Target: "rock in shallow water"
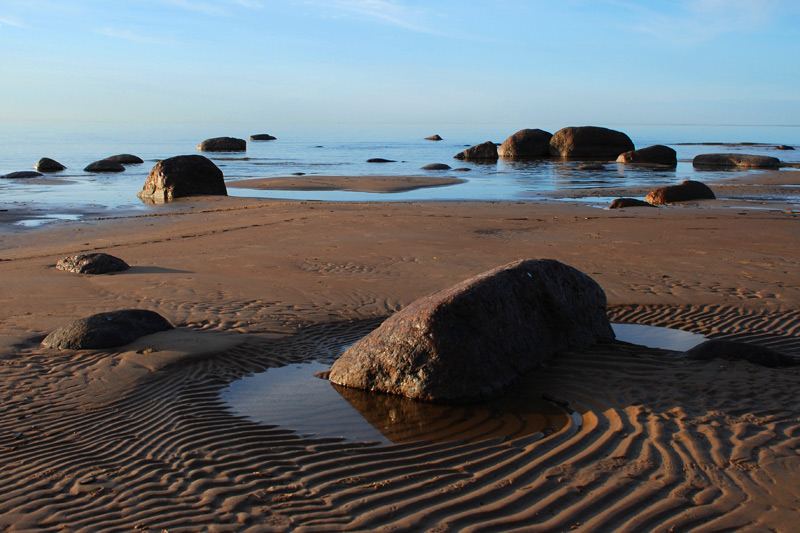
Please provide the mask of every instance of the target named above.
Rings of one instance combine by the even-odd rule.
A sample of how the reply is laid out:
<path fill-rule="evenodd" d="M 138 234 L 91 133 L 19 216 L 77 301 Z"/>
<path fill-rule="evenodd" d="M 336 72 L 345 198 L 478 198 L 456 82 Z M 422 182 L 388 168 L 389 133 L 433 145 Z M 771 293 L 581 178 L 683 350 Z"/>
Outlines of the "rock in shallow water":
<path fill-rule="evenodd" d="M 42 342 L 43 346 L 59 349 L 97 349 L 110 348 L 125 345 L 143 336 L 174 328 L 164 317 L 152 311 L 135 309 L 130 309 L 97 314 L 77 320 L 50 333 Z"/>
<path fill-rule="evenodd" d="M 645 202 L 655 205 L 660 205 L 687 201 L 707 199 L 715 199 L 716 197 L 711 189 L 701 182 L 691 180 L 687 180 L 675 185 L 662 187 L 652 190 L 645 198 Z"/>
<path fill-rule="evenodd" d="M 142 189 L 137 195 L 141 200 L 157 203 L 167 202 L 176 198 L 197 195 L 228 195 L 222 171 L 208 158 L 198 155 L 185 155 L 172 157 L 164 160 L 155 165 L 151 170 Z"/>
<path fill-rule="evenodd" d="M 466 403 L 484 400 L 497 395 L 523 373 L 548 360 L 558 351 L 586 346 L 613 339 L 614 335 L 606 314 L 606 295 L 595 281 L 578 270 L 554 260 L 527 260 L 512 263 L 471 278 L 452 287 L 416 301 L 388 319 L 377 329 L 358 342 L 333 364 L 329 378 L 333 384 L 398 395 L 425 401 L 445 403 Z"/>

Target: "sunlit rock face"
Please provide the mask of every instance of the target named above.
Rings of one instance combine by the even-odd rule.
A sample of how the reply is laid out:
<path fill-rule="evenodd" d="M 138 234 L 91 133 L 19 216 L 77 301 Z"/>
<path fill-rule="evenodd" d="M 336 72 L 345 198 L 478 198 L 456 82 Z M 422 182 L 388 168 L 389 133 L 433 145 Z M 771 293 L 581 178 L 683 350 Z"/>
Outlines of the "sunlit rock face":
<path fill-rule="evenodd" d="M 444 403 L 469 403 L 494 397 L 525 372 L 550 359 L 559 351 L 586 346 L 615 338 L 606 314 L 606 295 L 596 282 L 576 269 L 554 260 L 524 260 L 505 265 L 418 300 L 388 319 L 377 329 L 358 342 L 334 363 L 329 376 L 331 382 L 344 386 L 398 395 L 425 401 Z"/>
<path fill-rule="evenodd" d="M 626 133 L 606 128 L 594 126 L 583 126 L 581 127 L 566 127 L 556 132 L 551 139 L 549 151 L 552 156 L 571 157 L 603 158 L 616 159 L 621 153 L 634 150 L 635 146 Z"/>

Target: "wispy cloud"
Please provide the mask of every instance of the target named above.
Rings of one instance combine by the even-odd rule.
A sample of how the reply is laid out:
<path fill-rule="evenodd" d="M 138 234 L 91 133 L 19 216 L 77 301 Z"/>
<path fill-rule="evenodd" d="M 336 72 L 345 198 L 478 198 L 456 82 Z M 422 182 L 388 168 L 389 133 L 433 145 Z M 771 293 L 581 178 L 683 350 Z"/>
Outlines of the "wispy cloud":
<path fill-rule="evenodd" d="M 25 29 L 29 27 L 22 23 L 19 19 L 12 17 L 8 17 L 0 16 L 0 26 L 10 26 Z"/>
<path fill-rule="evenodd" d="M 631 13 L 632 19 L 628 27 L 634 31 L 649 34 L 662 40 L 682 44 L 693 44 L 712 40 L 726 34 L 758 31 L 768 26 L 776 15 L 779 0 L 687 0 L 670 4 L 670 11 L 666 12 L 648 4 L 626 1 L 609 0 L 609 3 L 626 9 Z"/>
<path fill-rule="evenodd" d="M 325 2 L 315 1 L 309 1 L 308 3 L 335 10 L 340 13 L 348 14 L 385 23 L 416 32 L 440 34 L 440 32 L 420 22 L 430 16 L 430 11 L 420 8 L 412 8 L 396 0 L 334 0 Z"/>

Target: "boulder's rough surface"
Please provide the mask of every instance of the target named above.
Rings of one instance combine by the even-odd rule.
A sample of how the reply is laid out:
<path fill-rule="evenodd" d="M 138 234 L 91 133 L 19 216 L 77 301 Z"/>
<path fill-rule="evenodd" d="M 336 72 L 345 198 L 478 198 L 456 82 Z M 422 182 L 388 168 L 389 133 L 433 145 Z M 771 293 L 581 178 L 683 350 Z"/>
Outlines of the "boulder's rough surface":
<path fill-rule="evenodd" d="M 175 198 L 196 195 L 228 195 L 222 171 L 211 161 L 204 156 L 196 155 L 183 155 L 166 159 L 156 164 L 150 172 L 142 189 L 137 196 L 143 200 L 159 203 L 169 201 Z"/>
<path fill-rule="evenodd" d="M 655 207 L 654 205 L 644 201 L 632 198 L 618 198 L 613 200 L 609 207 L 611 209 L 616 209 L 630 207 Z"/>
<path fill-rule="evenodd" d="M 249 140 L 256 141 L 269 141 L 278 139 L 276 137 L 269 134 L 254 134 L 249 137 Z"/>
<path fill-rule="evenodd" d="M 81 274 L 102 274 L 121 271 L 131 268 L 126 262 L 121 259 L 111 255 L 103 253 L 90 253 L 88 254 L 80 254 L 66 257 L 58 261 L 56 265 L 56 269 Z"/>
<path fill-rule="evenodd" d="M 499 158 L 497 145 L 490 141 L 468 148 L 453 157 L 457 159 L 468 160 L 496 160 Z"/>
<path fill-rule="evenodd" d="M 672 167 L 677 166 L 677 155 L 675 150 L 667 146 L 661 145 L 654 145 L 642 149 L 625 152 L 619 155 L 616 162 L 626 164 L 642 164 L 663 165 Z"/>
<path fill-rule="evenodd" d="M 450 166 L 445 164 L 439 163 L 431 163 L 420 168 L 423 170 L 450 170 L 451 168 Z"/>
<path fill-rule="evenodd" d="M 757 155 L 728 153 L 715 153 L 713 154 L 701 154 L 694 157 L 693 162 L 693 167 L 720 168 L 724 168 L 728 167 L 737 168 L 778 168 L 780 165 L 780 160 L 774 157 Z"/>
<path fill-rule="evenodd" d="M 83 169 L 87 172 L 122 172 L 126 170 L 122 163 L 106 159 L 102 159 L 91 163 Z"/>
<path fill-rule="evenodd" d="M 56 172 L 61 171 L 66 169 L 67 167 L 59 162 L 50 158 L 44 157 L 39 160 L 34 167 L 35 170 L 39 172 Z"/>
<path fill-rule="evenodd" d="M 551 139 L 549 148 L 551 156 L 571 157 L 607 158 L 616 159 L 621 153 L 634 150 L 635 146 L 629 137 L 623 132 L 595 126 L 583 126 L 581 127 L 567 127 L 556 132 Z"/>
<path fill-rule="evenodd" d="M 502 158 L 528 158 L 545 157 L 550 155 L 549 149 L 551 140 L 553 135 L 546 131 L 539 129 L 523 129 L 508 137 L 501 145 L 498 149 L 498 155 Z"/>
<path fill-rule="evenodd" d="M 706 360 L 718 358 L 733 360 L 745 360 L 762 366 L 776 368 L 800 365 L 800 361 L 775 350 L 765 347 L 747 343 L 718 339 L 713 339 L 704 342 L 692 348 L 684 353 L 685 357 L 696 360 Z"/>
<path fill-rule="evenodd" d="M 331 382 L 343 386 L 398 395 L 425 401 L 444 403 L 468 403 L 496 396 L 522 373 L 549 359 L 558 351 L 586 346 L 615 338 L 606 314 L 606 300 L 604 292 L 591 278 L 571 267 L 554 260 L 524 260 L 505 265 L 418 300 L 388 319 L 378 328 L 354 345 L 333 364 L 329 377 Z"/>
<path fill-rule="evenodd" d="M 425 138 L 427 139 L 425 140 L 435 141 L 439 141 L 443 140 L 441 136 L 437 134 Z"/>
<path fill-rule="evenodd" d="M 246 140 L 230 137 L 219 137 L 204 140 L 197 147 L 198 150 L 206 152 L 242 152 L 246 151 Z"/>
<path fill-rule="evenodd" d="M 690 180 L 686 180 L 677 185 L 667 186 L 655 189 L 649 193 L 645 198 L 645 202 L 655 205 L 659 205 L 693 200 L 712 199 L 716 198 L 712 190 L 707 186 L 701 182 Z"/>
<path fill-rule="evenodd" d="M 43 346 L 59 349 L 100 349 L 121 346 L 129 343 L 140 337 L 161 331 L 173 329 L 172 325 L 162 316 L 152 311 L 135 309 L 130 309 L 97 314 L 77 320 L 50 333 L 42 342 Z"/>
<path fill-rule="evenodd" d="M 123 165 L 134 164 L 141 164 L 145 162 L 139 157 L 135 155 L 131 154 L 119 154 L 117 155 L 111 156 L 104 159 L 104 161 L 115 162 Z"/>
<path fill-rule="evenodd" d="M 23 179 L 34 178 L 43 176 L 43 174 L 39 172 L 35 171 L 16 171 L 0 176 L 0 177 L 6 179 Z"/>

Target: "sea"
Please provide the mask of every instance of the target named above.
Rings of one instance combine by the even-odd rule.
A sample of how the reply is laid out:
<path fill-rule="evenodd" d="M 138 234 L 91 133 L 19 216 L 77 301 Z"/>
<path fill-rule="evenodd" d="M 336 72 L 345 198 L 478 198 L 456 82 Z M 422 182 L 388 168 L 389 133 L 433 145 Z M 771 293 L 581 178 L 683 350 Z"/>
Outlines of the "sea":
<path fill-rule="evenodd" d="M 627 133 L 638 149 L 660 143 L 675 148 L 680 163 L 671 170 L 606 163 L 603 171 L 577 171 L 585 161 L 552 159 L 484 163 L 456 160 L 453 156 L 467 148 L 486 141 L 500 142 L 526 126 L 555 132 L 564 125 L 382 124 L 354 124 L 267 126 L 197 123 L 144 124 L 0 122 L 0 176 L 17 171 L 32 170 L 39 159 L 46 156 L 65 164 L 68 170 L 34 179 L 0 179 L 0 210 L 31 213 L 14 222 L 18 226 L 31 227 L 53 222 L 128 213 L 147 213 L 166 208 L 143 202 L 136 197 L 152 167 L 162 158 L 198 153 L 196 146 L 206 138 L 226 136 L 248 139 L 249 135 L 267 133 L 278 138 L 273 141 L 249 141 L 245 153 L 205 153 L 223 172 L 227 182 L 256 178 L 299 176 L 454 176 L 466 180 L 462 184 L 389 194 L 340 191 L 264 191 L 229 187 L 229 195 L 293 200 L 367 202 L 376 201 L 532 201 L 552 200 L 587 201 L 599 206 L 606 200 L 603 189 L 667 185 L 689 179 L 722 179 L 760 171 L 703 171 L 694 169 L 691 160 L 700 153 L 739 152 L 777 157 L 787 163 L 800 163 L 800 126 L 689 125 L 602 125 Z M 142 157 L 144 164 L 128 166 L 123 173 L 90 173 L 82 170 L 91 162 L 124 152 Z M 468 172 L 426 171 L 420 167 L 432 163 L 445 163 L 454 168 L 469 168 Z M 372 158 L 388 159 L 392 163 L 367 163 Z M 776 145 L 789 145 L 798 150 L 777 150 Z M 444 138 L 440 141 L 425 140 L 436 133 Z M 800 206 L 800 188 L 795 199 Z"/>

